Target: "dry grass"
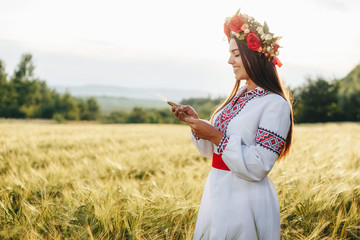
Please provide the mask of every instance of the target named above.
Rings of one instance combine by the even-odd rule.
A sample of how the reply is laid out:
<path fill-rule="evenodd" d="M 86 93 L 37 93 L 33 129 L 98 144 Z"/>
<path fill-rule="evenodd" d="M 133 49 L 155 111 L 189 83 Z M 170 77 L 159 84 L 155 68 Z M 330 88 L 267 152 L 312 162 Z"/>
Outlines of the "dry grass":
<path fill-rule="evenodd" d="M 201 157 L 192 145 L 187 127 L 176 125 L 77 125 L 29 124 L 15 123 L 0 123 L 0 239 L 191 239 L 195 224 L 203 186 L 211 166 L 210 161 Z M 294 144 L 289 157 L 285 160 L 276 164 L 271 174 L 279 194 L 282 224 L 282 239 L 360 239 L 360 143 L 359 139 L 360 125 L 353 123 L 342 124 L 296 125 Z"/>

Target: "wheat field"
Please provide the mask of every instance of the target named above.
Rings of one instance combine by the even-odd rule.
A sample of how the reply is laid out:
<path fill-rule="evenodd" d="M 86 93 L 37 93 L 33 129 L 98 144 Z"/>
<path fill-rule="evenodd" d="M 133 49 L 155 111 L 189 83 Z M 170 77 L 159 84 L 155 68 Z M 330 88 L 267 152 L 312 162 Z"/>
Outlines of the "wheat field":
<path fill-rule="evenodd" d="M 184 125 L 146 125 L 56 124 L 16 123 L 2 122 L 0 129 L 0 239 L 191 239 L 194 229 L 204 183 L 211 166 L 211 161 L 200 156 L 190 140 L 188 127 Z M 294 141 L 292 149 L 287 159 L 276 163 L 270 175 L 278 191 L 281 215 L 281 228 L 282 239 L 360 239 L 360 124 L 356 123 L 296 125 L 294 131 Z"/>

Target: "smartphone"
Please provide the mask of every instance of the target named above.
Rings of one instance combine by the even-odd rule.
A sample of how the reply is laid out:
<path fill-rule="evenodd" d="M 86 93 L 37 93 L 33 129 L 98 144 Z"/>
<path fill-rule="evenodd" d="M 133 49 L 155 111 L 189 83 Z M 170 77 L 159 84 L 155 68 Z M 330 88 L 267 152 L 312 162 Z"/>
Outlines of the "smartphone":
<path fill-rule="evenodd" d="M 188 117 L 188 115 L 183 111 L 177 107 L 178 106 L 173 103 L 174 102 L 169 101 L 166 101 L 167 104 L 175 108 L 181 112 L 184 116 Z"/>
<path fill-rule="evenodd" d="M 175 108 L 181 112 L 184 116 L 189 117 L 185 112 L 178 108 L 178 106 L 174 103 L 170 101 L 166 98 L 160 94 L 158 93 L 157 95 L 165 102 L 169 105 Z"/>

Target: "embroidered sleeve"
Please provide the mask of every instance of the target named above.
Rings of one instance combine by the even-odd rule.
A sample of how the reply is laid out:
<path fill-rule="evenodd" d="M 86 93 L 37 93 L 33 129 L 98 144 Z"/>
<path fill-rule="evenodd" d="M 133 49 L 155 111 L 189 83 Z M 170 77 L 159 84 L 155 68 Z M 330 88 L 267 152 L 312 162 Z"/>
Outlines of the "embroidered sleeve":
<path fill-rule="evenodd" d="M 226 135 L 227 134 L 224 134 L 222 139 L 221 139 L 220 143 L 217 148 L 217 152 L 220 154 L 222 154 L 226 147 L 228 143 L 229 139 Z"/>
<path fill-rule="evenodd" d="M 280 155 L 285 143 L 285 139 L 281 136 L 271 131 L 261 127 L 259 127 L 257 131 L 256 138 L 256 144 L 261 146 L 271 151 L 272 151 L 278 155 Z"/>
<path fill-rule="evenodd" d="M 199 140 L 200 140 L 200 138 L 196 136 L 192 130 L 191 129 L 191 133 L 194 138 L 194 139 Z"/>
<path fill-rule="evenodd" d="M 289 104 L 280 96 L 274 94 L 265 99 L 264 103 L 266 107 L 262 108 L 260 113 L 258 124 L 256 121 L 256 127 L 253 135 L 251 136 L 242 135 L 234 133 L 227 133 L 228 137 L 228 141 L 226 145 L 226 149 L 223 150 L 222 157 L 223 161 L 235 176 L 248 181 L 261 181 L 268 175 L 285 146 L 285 140 L 291 125 L 291 110 Z M 247 144 L 245 143 L 250 142 L 251 137 L 251 144 Z"/>

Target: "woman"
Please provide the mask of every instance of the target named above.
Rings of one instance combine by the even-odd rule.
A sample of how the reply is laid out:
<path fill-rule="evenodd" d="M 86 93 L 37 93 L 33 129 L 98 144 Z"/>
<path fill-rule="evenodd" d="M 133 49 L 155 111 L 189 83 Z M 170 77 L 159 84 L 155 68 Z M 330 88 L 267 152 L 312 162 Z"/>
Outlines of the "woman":
<path fill-rule="evenodd" d="M 242 239 L 246 240 L 259 239 L 267 239 L 271 240 L 280 239 L 280 218 L 277 194 L 273 183 L 267 176 L 277 159 L 283 158 L 289 151 L 291 145 L 293 122 L 291 105 L 285 94 L 281 83 L 278 77 L 275 65 L 282 66 L 277 58 L 280 38 L 271 34 L 265 22 L 263 27 L 253 18 L 239 12 L 225 21 L 224 29 L 229 41 L 230 58 L 227 62 L 233 66 L 236 81 L 232 92 L 229 96 L 212 115 L 210 123 L 200 119 L 195 111 L 189 106 L 175 105 L 172 110 L 177 118 L 188 123 L 192 131 L 191 137 L 195 145 L 202 155 L 213 159 L 212 168 L 205 185 L 200 207 L 194 235 L 194 239 Z M 240 80 L 246 80 L 246 85 L 240 88 Z"/>

